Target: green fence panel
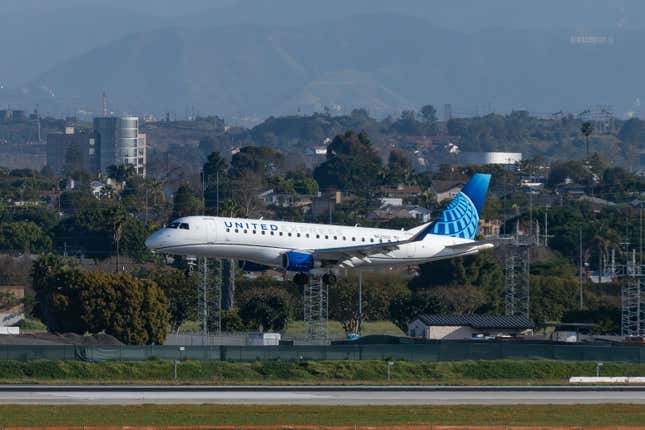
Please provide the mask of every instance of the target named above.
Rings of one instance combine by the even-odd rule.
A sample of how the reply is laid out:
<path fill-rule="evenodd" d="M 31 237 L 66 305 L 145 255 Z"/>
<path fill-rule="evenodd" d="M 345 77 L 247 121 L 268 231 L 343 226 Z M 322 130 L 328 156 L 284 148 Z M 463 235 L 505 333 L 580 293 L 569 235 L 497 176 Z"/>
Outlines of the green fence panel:
<path fill-rule="evenodd" d="M 578 361 L 583 360 L 584 354 L 584 347 L 580 348 L 576 348 L 572 345 L 560 344 L 555 344 L 551 346 L 552 355 L 551 358 L 558 360 L 573 360 Z"/>
<path fill-rule="evenodd" d="M 420 344 L 364 344 L 322 345 L 242 346 L 135 346 L 71 345 L 0 345 L 0 360 L 32 360 L 37 359 L 99 361 L 112 360 L 125 360 L 130 361 L 154 359 L 169 360 L 217 360 L 240 361 L 291 360 L 381 360 L 440 361 L 515 359 L 546 359 L 592 361 L 617 361 L 638 363 L 645 362 L 645 347 L 636 345 L 574 344 L 539 342 L 504 342 L 439 341 Z"/>
<path fill-rule="evenodd" d="M 588 361 L 609 361 L 632 362 L 639 362 L 640 358 L 640 347 L 628 346 L 593 346 L 583 349 L 583 360 Z"/>

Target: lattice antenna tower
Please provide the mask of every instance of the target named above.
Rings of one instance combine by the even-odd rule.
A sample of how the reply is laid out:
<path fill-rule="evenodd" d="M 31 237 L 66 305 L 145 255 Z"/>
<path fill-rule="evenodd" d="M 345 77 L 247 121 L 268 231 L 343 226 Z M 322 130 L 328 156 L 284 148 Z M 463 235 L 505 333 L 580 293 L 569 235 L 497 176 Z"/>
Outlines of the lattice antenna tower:
<path fill-rule="evenodd" d="M 102 104 L 102 109 L 101 113 L 103 117 L 107 117 L 109 112 L 108 111 L 108 100 L 107 95 L 105 89 L 102 93 L 102 98 L 101 96 Z"/>
<path fill-rule="evenodd" d="M 308 282 L 304 286 L 304 315 L 305 331 L 304 336 L 306 341 L 313 343 L 326 343 L 329 337 L 328 326 L 328 285 L 324 283 L 321 276 L 316 274 L 311 276 Z"/>

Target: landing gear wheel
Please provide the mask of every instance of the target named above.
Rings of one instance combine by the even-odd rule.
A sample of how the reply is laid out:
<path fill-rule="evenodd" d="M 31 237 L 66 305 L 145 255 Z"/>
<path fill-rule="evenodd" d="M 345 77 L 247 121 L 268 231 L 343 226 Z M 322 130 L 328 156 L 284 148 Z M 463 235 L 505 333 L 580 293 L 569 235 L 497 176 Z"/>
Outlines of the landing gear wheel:
<path fill-rule="evenodd" d="M 330 272 L 325 274 L 324 274 L 322 278 L 323 282 L 324 283 L 328 285 L 332 285 L 336 283 L 337 279 L 335 274 Z"/>
<path fill-rule="evenodd" d="M 303 286 L 307 284 L 309 280 L 309 278 L 305 273 L 299 272 L 301 273 L 297 273 L 293 278 L 293 281 L 296 285 Z"/>

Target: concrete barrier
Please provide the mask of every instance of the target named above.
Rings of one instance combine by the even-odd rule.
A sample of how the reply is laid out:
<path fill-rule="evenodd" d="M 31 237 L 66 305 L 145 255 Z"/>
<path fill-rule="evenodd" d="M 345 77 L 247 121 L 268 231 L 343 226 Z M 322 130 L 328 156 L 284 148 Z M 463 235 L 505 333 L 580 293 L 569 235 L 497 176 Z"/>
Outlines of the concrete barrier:
<path fill-rule="evenodd" d="M 569 379 L 569 383 L 582 384 L 645 384 L 645 377 L 571 377 Z"/>

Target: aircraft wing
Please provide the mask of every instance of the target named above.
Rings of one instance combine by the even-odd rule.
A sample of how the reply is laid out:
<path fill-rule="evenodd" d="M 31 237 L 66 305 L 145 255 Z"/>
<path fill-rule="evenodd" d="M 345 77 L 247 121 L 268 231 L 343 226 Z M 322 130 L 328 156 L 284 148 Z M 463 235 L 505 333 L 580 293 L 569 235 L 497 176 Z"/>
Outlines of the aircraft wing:
<path fill-rule="evenodd" d="M 315 259 L 336 261 L 344 265 L 353 266 L 349 260 L 356 258 L 370 263 L 370 256 L 376 254 L 387 254 L 392 251 L 399 249 L 400 245 L 406 244 L 417 240 L 416 235 L 406 240 L 402 241 L 364 244 L 354 246 L 330 248 L 318 249 L 308 251 L 313 255 Z M 445 249 L 457 253 L 471 253 L 485 250 L 495 247 L 492 243 L 480 241 L 468 242 L 445 246 Z"/>
<path fill-rule="evenodd" d="M 341 247 L 314 249 L 309 251 L 316 259 L 327 260 L 335 260 L 339 262 L 348 260 L 352 258 L 358 258 L 369 262 L 369 256 L 376 254 L 386 253 L 399 249 L 399 246 L 405 244 L 417 241 L 423 238 L 425 233 L 432 223 L 427 223 L 414 229 L 414 234 L 410 237 L 404 240 L 396 241 L 373 243 L 363 243 L 359 245 Z"/>
<path fill-rule="evenodd" d="M 386 253 L 399 249 L 399 245 L 406 243 L 409 241 L 399 241 L 395 242 L 373 243 L 368 244 L 344 247 L 328 248 L 310 250 L 315 259 L 326 260 L 334 260 L 339 262 L 355 258 L 361 259 L 369 262 L 369 256 L 376 254 Z"/>

